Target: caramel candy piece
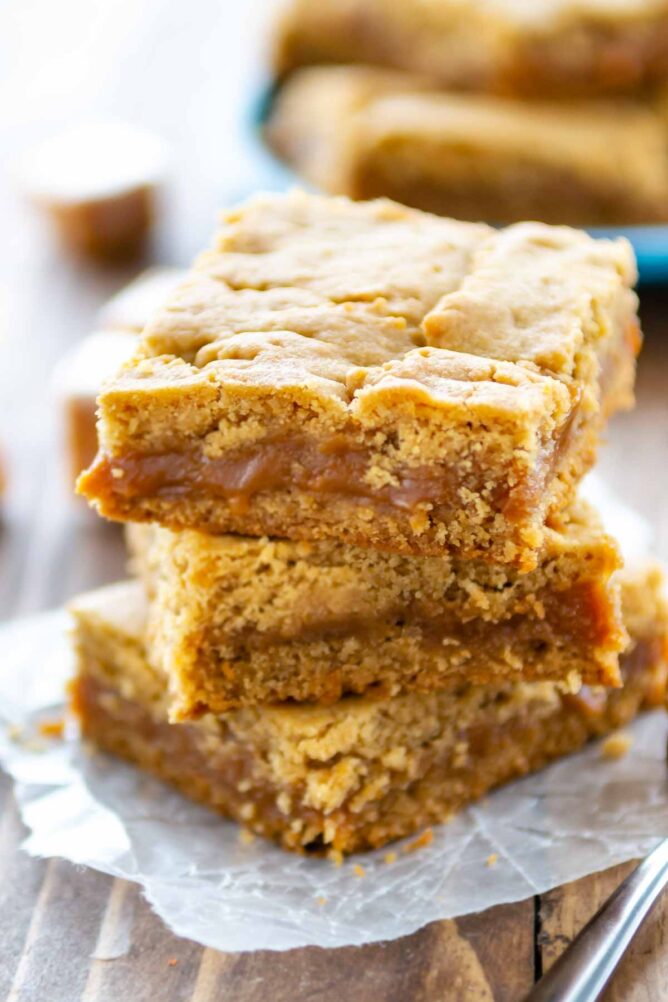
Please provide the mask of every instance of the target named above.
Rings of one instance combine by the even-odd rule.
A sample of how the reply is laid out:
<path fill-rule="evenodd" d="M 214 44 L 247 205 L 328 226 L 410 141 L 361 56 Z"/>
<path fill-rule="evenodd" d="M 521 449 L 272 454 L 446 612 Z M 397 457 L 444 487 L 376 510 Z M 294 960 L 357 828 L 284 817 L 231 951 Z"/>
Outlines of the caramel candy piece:
<path fill-rule="evenodd" d="M 48 214 L 65 246 L 78 254 L 99 259 L 124 259 L 136 256 L 144 247 L 154 222 L 157 189 L 164 177 L 167 156 L 165 144 L 155 136 L 125 124 L 111 122 L 84 125 L 63 133 L 44 143 L 25 158 L 21 168 L 21 184 L 27 195 Z"/>

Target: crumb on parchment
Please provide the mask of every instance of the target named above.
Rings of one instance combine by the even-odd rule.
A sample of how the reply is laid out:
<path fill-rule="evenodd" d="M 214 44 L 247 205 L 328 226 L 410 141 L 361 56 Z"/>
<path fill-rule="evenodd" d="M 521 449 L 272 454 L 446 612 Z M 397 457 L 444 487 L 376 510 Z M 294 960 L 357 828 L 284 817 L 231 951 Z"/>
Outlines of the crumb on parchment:
<path fill-rule="evenodd" d="M 498 853 L 492 853 L 486 858 L 486 864 L 489 868 L 495 866 L 498 860 Z"/>
<path fill-rule="evenodd" d="M 327 858 L 337 867 L 342 865 L 344 859 L 343 854 L 340 849 L 330 848 L 327 853 Z"/>
<path fill-rule="evenodd" d="M 354 864 L 353 871 L 356 876 L 361 878 L 366 876 L 366 872 L 363 866 L 359 864 Z"/>
<path fill-rule="evenodd" d="M 633 742 L 633 738 L 628 732 L 618 731 L 609 735 L 603 742 L 601 748 L 601 752 L 604 758 L 614 760 L 619 759 L 626 755 L 632 746 Z"/>
<path fill-rule="evenodd" d="M 62 738 L 64 733 L 65 725 L 65 721 L 63 717 L 54 719 L 42 721 L 38 727 L 39 734 L 44 737 L 51 738 Z"/>
<path fill-rule="evenodd" d="M 403 847 L 402 850 L 405 853 L 410 853 L 430 845 L 433 840 L 433 831 L 431 827 L 428 827 L 415 839 Z"/>
<path fill-rule="evenodd" d="M 41 726 L 37 728 L 37 733 L 18 724 L 13 724 L 8 726 L 6 732 L 9 739 L 14 743 L 19 745 L 23 749 L 30 752 L 39 753 L 45 751 L 47 746 L 41 738 Z"/>
<path fill-rule="evenodd" d="M 316 901 L 319 906 L 324 906 L 327 902 L 328 901 L 327 897 L 321 895 L 316 898 Z"/>
<path fill-rule="evenodd" d="M 390 865 L 396 862 L 398 858 L 398 854 L 395 852 L 387 852 L 384 857 L 384 862 L 389 865 Z"/>

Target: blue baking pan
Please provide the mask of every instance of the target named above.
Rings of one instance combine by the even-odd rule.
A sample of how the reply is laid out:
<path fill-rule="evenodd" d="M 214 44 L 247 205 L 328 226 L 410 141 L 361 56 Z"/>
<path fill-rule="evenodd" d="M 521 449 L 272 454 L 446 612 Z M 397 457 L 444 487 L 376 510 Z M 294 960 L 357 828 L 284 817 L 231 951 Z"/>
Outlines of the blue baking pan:
<path fill-rule="evenodd" d="M 242 126 L 247 158 L 250 164 L 252 177 L 248 178 L 248 191 L 261 189 L 273 191 L 284 190 L 293 186 L 310 187 L 293 172 L 275 157 L 262 140 L 262 127 L 268 115 L 276 88 L 266 85 L 259 89 L 255 98 L 251 103 Z M 633 246 L 637 259 L 641 284 L 654 284 L 668 282 L 668 225 L 647 225 L 615 228 L 595 228 L 589 231 L 594 235 L 608 237 L 625 236 Z"/>

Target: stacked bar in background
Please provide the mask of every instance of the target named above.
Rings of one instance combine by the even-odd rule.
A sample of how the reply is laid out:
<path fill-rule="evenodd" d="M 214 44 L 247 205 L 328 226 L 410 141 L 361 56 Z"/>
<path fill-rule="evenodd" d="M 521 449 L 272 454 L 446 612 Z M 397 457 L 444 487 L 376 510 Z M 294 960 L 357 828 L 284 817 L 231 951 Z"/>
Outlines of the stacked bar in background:
<path fill-rule="evenodd" d="M 325 0 L 320 4 L 291 0 L 277 28 L 274 67 L 281 86 L 269 110 L 266 138 L 275 151 L 303 177 L 325 191 L 361 199 L 386 196 L 421 209 L 463 219 L 510 222 L 528 218 L 584 226 L 612 226 L 665 222 L 668 217 L 668 134 L 666 110 L 668 75 L 668 4 L 633 0 L 620 4 L 573 4 L 565 0 L 519 4 L 484 0 L 463 4 L 457 2 L 415 3 L 404 0 Z"/>
<path fill-rule="evenodd" d="M 96 417 L 97 397 L 104 382 L 113 377 L 123 363 L 133 357 L 139 335 L 154 312 L 183 278 L 185 273 L 176 268 L 157 267 L 146 270 L 107 302 L 99 312 L 94 330 L 70 349 L 60 361 L 53 374 L 52 391 L 57 401 L 62 431 L 65 466 L 68 477 L 74 482 L 80 473 L 93 462 L 97 451 Z"/>
<path fill-rule="evenodd" d="M 619 226 L 668 221 L 668 122 L 665 111 L 665 93 L 643 100 L 526 101 L 515 97 L 445 92 L 420 77 L 371 67 L 309 67 L 292 76 L 278 93 L 266 124 L 265 137 L 272 149 L 304 179 L 326 192 L 362 199 L 386 196 L 420 209 L 462 219 L 510 222 L 525 219 L 589 226 Z"/>
<path fill-rule="evenodd" d="M 474 0 L 463 5 L 459 0 L 416 0 L 321 0 L 317 5 L 308 0 L 290 0 L 280 18 L 274 61 L 281 76 L 299 66 L 320 63 L 372 63 L 427 74 L 443 86 L 465 91 L 517 94 L 525 97 L 570 95 L 579 97 L 640 91 L 668 77 L 668 4 L 663 0 L 622 0 L 616 4 L 584 0 L 576 5 L 568 0 L 535 0 L 530 4 L 500 0 Z"/>
<path fill-rule="evenodd" d="M 81 599 L 75 609 L 79 671 L 73 697 L 86 737 L 171 781 L 192 796 L 293 848 L 352 850 L 379 845 L 440 819 L 499 783 L 528 771 L 627 721 L 664 697 L 666 616 L 657 571 L 621 572 L 617 546 L 576 491 L 610 413 L 631 404 L 638 331 L 632 254 L 624 241 L 597 241 L 571 230 L 527 223 L 499 231 L 427 215 L 386 201 L 361 203 L 296 194 L 257 197 L 227 216 L 215 242 L 147 326 L 136 355 L 100 394 L 99 455 L 78 486 L 104 515 L 128 522 L 133 565 L 140 579 Z"/>

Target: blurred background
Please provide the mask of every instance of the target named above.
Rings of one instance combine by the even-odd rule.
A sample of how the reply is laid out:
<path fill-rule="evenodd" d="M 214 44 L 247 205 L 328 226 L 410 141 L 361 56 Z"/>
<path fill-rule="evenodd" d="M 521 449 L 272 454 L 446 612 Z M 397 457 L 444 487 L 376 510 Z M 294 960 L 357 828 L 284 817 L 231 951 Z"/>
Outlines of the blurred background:
<path fill-rule="evenodd" d="M 59 358 L 94 329 L 97 312 L 107 299 L 149 264 L 185 263 L 210 239 L 218 209 L 250 191 L 256 163 L 248 149 L 247 121 L 251 96 L 257 93 L 264 70 L 262 25 L 271 6 L 261 0 L 252 2 L 144 0 L 5 0 L 0 6 L 0 216 L 3 236 L 0 245 L 0 450 L 4 472 L 3 527 L 0 537 L 0 618 L 51 604 L 95 579 L 110 579 L 122 573 L 122 551 L 106 541 L 105 527 L 90 521 L 71 492 L 63 441 L 62 411 L 53 395 L 52 375 Z M 43 142 L 74 126 L 99 120 L 126 123 L 148 130 L 166 143 L 166 164 L 152 239 L 134 260 L 101 262 L 66 251 L 50 219 L 31 203 L 25 188 L 26 163 Z"/>
<path fill-rule="evenodd" d="M 217 211 L 256 190 L 301 183 L 358 198 L 386 194 L 432 211 L 495 222 L 531 216 L 628 233 L 642 257 L 641 312 L 646 341 L 639 367 L 636 410 L 614 419 L 599 464 L 600 474 L 652 524 L 659 559 L 668 556 L 668 0 L 289 0 L 278 38 L 276 3 L 268 0 L 0 0 L 0 621 L 62 604 L 75 593 L 124 576 L 125 553 L 119 528 L 95 517 L 73 493 L 74 476 L 94 449 L 94 399 L 98 385 L 130 351 L 147 314 L 213 233 Z M 11 804 L 7 777 L 0 777 L 3 829 L 0 990 L 49 978 L 49 999 L 93 998 L 85 987 L 97 930 L 112 883 L 100 874 L 28 858 L 17 850 L 25 833 Z M 188 989 L 200 948 L 171 939 L 134 888 L 118 907 L 144 914 L 126 968 L 132 978 L 139 962 L 148 964 L 135 998 L 174 998 L 175 977 Z M 444 953 L 442 940 L 434 938 L 426 956 Z M 397 986 L 403 984 L 403 968 L 387 967 Z M 255 968 L 238 965 L 239 984 Z M 267 985 L 248 977 L 260 995 Z M 11 999 L 30 997 L 16 988 Z M 58 945 L 67 942 L 67 964 Z"/>
<path fill-rule="evenodd" d="M 639 376 L 639 408 L 616 421 L 601 466 L 606 476 L 650 518 L 657 531 L 659 551 L 668 555 L 664 468 L 668 459 L 666 328 L 668 255 L 668 3 L 511 4 L 498 0 L 418 0 L 406 4 L 381 0 L 291 0 L 283 4 L 262 0 L 59 0 L 4 0 L 0 9 L 0 443 L 4 484 L 0 541 L 0 619 L 56 604 L 75 592 L 122 575 L 124 557 L 117 530 L 96 520 L 72 494 L 73 477 L 93 449 L 94 395 L 99 382 L 130 350 L 144 319 L 179 273 L 160 271 L 132 286 L 131 300 L 111 298 L 150 267 L 182 268 L 208 243 L 218 210 L 259 188 L 279 188 L 296 183 L 356 197 L 387 195 L 444 214 L 496 222 L 528 217 L 628 233 L 641 253 L 643 315 L 647 341 Z"/>

